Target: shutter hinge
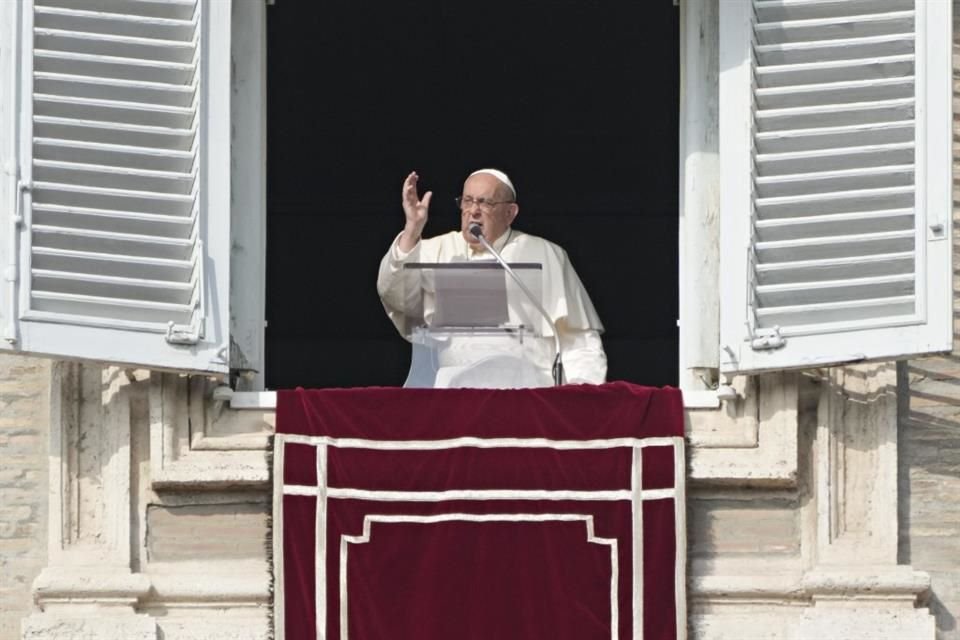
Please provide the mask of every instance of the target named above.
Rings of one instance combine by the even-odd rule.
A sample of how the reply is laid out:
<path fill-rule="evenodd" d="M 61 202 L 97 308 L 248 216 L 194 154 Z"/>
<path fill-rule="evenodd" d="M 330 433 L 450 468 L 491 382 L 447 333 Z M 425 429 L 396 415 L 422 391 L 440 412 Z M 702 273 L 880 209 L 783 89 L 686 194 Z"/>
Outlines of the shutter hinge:
<path fill-rule="evenodd" d="M 197 344 L 201 336 L 201 319 L 195 316 L 190 325 L 178 325 L 171 321 L 168 323 L 167 330 L 165 337 L 166 341 L 171 344 L 190 345 Z"/>
<path fill-rule="evenodd" d="M 4 271 L 4 278 L 7 292 L 6 306 L 7 317 L 3 331 L 3 340 L 12 346 L 18 342 L 18 337 L 16 301 L 17 290 L 16 286 L 19 279 L 19 264 L 18 260 L 19 246 L 19 235 L 23 225 L 23 211 L 25 194 L 31 190 L 31 185 L 19 178 L 16 183 L 14 213 L 11 223 L 11 227 L 7 249 L 9 253 Z"/>
<path fill-rule="evenodd" d="M 15 197 L 16 199 L 15 212 L 13 220 L 14 229 L 18 231 L 23 224 L 23 206 L 24 194 L 31 191 L 31 185 L 21 180 L 17 180 Z"/>
<path fill-rule="evenodd" d="M 779 325 L 769 329 L 763 329 L 751 335 L 750 345 L 752 349 L 756 351 L 765 350 L 774 350 L 786 346 L 786 339 L 781 335 Z"/>
<path fill-rule="evenodd" d="M 929 225 L 929 230 L 928 239 L 933 241 L 936 240 L 941 240 L 947 238 L 946 229 L 942 223 L 937 222 Z"/>

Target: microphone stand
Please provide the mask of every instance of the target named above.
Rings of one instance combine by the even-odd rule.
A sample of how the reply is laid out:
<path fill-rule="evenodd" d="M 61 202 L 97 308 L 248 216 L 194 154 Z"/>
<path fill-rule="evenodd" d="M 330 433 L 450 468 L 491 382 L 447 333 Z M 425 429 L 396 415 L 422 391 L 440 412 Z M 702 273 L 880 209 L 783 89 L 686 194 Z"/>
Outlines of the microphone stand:
<path fill-rule="evenodd" d="M 481 226 L 474 223 L 469 226 L 469 231 L 494 257 L 503 268 L 507 272 L 538 311 L 547 321 L 553 331 L 556 355 L 552 367 L 552 374 L 555 387 L 563 384 L 563 367 L 561 355 L 561 344 L 556 325 L 539 301 L 522 281 L 500 254 L 487 240 L 483 235 Z"/>

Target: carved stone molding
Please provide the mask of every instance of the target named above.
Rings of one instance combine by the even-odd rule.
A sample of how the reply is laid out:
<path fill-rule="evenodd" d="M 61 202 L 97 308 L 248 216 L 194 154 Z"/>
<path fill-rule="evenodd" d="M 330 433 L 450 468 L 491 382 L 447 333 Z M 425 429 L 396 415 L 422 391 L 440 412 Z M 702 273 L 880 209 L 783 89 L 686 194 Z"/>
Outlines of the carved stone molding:
<path fill-rule="evenodd" d="M 266 560 L 247 559 L 164 563 L 151 563 L 149 568 L 152 584 L 151 596 L 141 605 L 141 610 L 154 616 L 165 637 L 211 640 L 260 640 L 270 637 L 268 609 L 271 601 L 269 570 Z"/>
<path fill-rule="evenodd" d="M 132 638 L 136 640 L 156 640 L 156 623 L 148 616 L 136 613 L 136 607 L 151 588 L 149 577 L 131 570 L 132 543 L 130 523 L 134 520 L 131 499 L 130 381 L 120 369 L 60 362 L 52 367 L 48 565 L 34 581 L 33 592 L 39 611 L 23 620 L 23 638 L 54 640 L 70 638 Z"/>
<path fill-rule="evenodd" d="M 930 585 L 926 575 L 904 567 L 877 567 L 851 566 L 827 571 L 811 571 L 799 578 L 794 574 L 778 575 L 775 570 L 769 574 L 694 577 L 690 586 L 691 606 L 690 626 L 694 637 L 715 640 L 742 640 L 745 628 L 750 630 L 750 637 L 780 640 L 933 640 L 935 636 L 934 617 L 925 609 L 915 607 L 916 596 Z"/>
<path fill-rule="evenodd" d="M 809 563 L 814 567 L 849 566 L 853 558 L 856 565 L 896 565 L 898 541 L 897 492 L 897 461 L 896 368 L 892 363 L 832 368 L 823 373 L 813 455 L 811 488 L 813 497 L 807 508 L 816 510 L 815 540 L 808 540 Z"/>
<path fill-rule="evenodd" d="M 796 638 L 865 638 L 888 640 L 907 638 L 935 638 L 935 620 L 927 608 L 917 608 L 918 601 L 930 586 L 930 575 L 897 563 L 898 532 L 897 499 L 897 424 L 896 367 L 892 362 L 831 368 L 821 375 L 817 421 L 813 431 L 808 464 L 809 482 L 804 491 L 809 494 L 802 511 L 804 538 L 802 546 L 806 571 L 801 582 L 812 603 L 794 629 Z"/>
<path fill-rule="evenodd" d="M 686 415 L 690 457 L 690 478 L 693 484 L 728 484 L 779 487 L 795 486 L 797 479 L 797 428 L 799 393 L 799 376 L 794 373 L 776 373 L 753 377 L 741 377 L 736 380 L 737 399 L 725 402 L 719 410 L 687 410 Z"/>
<path fill-rule="evenodd" d="M 694 636 L 722 640 L 740 640 L 746 628 L 761 631 L 756 637 L 783 640 L 934 640 L 936 623 L 929 610 L 917 605 L 930 585 L 929 575 L 898 563 L 896 373 L 893 364 L 869 364 L 798 374 L 759 377 L 756 446 L 731 446 L 732 437 L 749 435 L 739 421 L 751 416 L 748 387 L 738 413 L 727 423 L 695 423 L 690 434 L 700 439 L 691 449 L 696 470 L 697 456 L 712 455 L 711 465 L 699 468 L 701 483 L 728 482 L 738 488 L 720 486 L 716 491 L 741 491 L 735 478 L 748 480 L 757 496 L 767 488 L 761 478 L 783 478 L 794 485 L 787 490 L 796 493 L 800 542 L 796 556 L 763 559 L 751 557 L 734 561 L 716 557 L 700 562 L 703 573 L 690 577 L 691 627 Z M 759 460 L 758 476 L 750 476 L 744 466 Z M 709 429 L 726 430 L 727 441 L 703 430 Z M 792 478 L 776 471 L 792 469 Z M 710 420 L 707 411 L 699 419 Z"/>
<path fill-rule="evenodd" d="M 174 374 L 153 372 L 150 379 L 149 404 L 151 443 L 150 452 L 152 485 L 156 489 L 215 489 L 233 486 L 266 487 L 269 479 L 268 456 L 269 439 L 273 431 L 275 416 L 273 411 L 231 409 L 228 402 L 213 400 L 214 383 L 202 377 L 187 377 Z"/>

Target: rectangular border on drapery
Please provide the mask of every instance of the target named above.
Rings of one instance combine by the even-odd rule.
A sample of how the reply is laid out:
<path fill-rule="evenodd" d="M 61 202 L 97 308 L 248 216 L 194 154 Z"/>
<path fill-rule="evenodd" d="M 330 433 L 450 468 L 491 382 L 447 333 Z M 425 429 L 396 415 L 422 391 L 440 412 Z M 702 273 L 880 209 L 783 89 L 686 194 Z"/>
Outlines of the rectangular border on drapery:
<path fill-rule="evenodd" d="M 470 632 L 502 637 L 599 638 L 659 640 L 683 640 L 686 636 L 686 565 L 684 416 L 680 391 L 617 383 L 520 390 L 423 390 L 383 388 L 278 391 L 277 433 L 274 444 L 274 628 L 278 638 L 412 637 L 452 637 Z"/>
<path fill-rule="evenodd" d="M 674 638 L 685 638 L 685 558 L 684 441 L 680 437 L 623 438 L 582 441 L 552 441 L 544 439 L 469 439 L 469 444 L 460 439 L 433 442 L 376 441 L 284 434 L 279 434 L 275 443 L 275 507 L 274 556 L 276 588 L 275 606 L 278 638 L 284 638 L 286 616 L 284 550 L 282 546 L 287 524 L 283 507 L 285 495 L 314 499 L 314 616 L 317 638 L 328 639 L 328 602 L 330 597 L 344 598 L 346 567 L 340 566 L 338 593 L 329 593 L 326 569 L 330 552 L 346 558 L 346 546 L 369 539 L 371 522 L 410 521 L 436 521 L 444 519 L 582 519 L 590 530 L 593 518 L 590 513 L 513 512 L 501 514 L 463 514 L 459 512 L 428 516 L 413 513 L 400 515 L 370 513 L 364 517 L 364 530 L 361 536 L 341 536 L 341 548 L 328 550 L 326 529 L 328 502 L 341 499 L 387 502 L 437 503 L 471 501 L 517 501 L 553 503 L 559 500 L 588 504 L 592 502 L 630 502 L 632 527 L 628 533 L 631 551 L 629 566 L 625 568 L 630 577 L 630 638 L 644 638 L 644 505 L 652 501 L 672 500 L 673 566 Z M 496 449 L 500 447 L 563 451 L 624 449 L 630 453 L 630 487 L 592 491 L 540 489 L 471 489 L 436 491 L 391 491 L 328 486 L 327 455 L 333 449 L 365 449 L 381 451 L 434 451 L 469 448 Z M 312 485 L 285 483 L 285 450 L 289 444 L 315 448 L 316 483 Z M 672 465 L 672 487 L 644 489 L 643 451 L 651 448 L 669 448 Z M 611 639 L 623 637 L 618 624 L 621 614 L 616 596 L 611 594 Z M 346 612 L 341 610 L 336 626 L 342 639 L 346 638 Z M 624 569 L 614 562 L 613 574 Z M 611 592 L 616 594 L 619 585 L 611 584 Z"/>

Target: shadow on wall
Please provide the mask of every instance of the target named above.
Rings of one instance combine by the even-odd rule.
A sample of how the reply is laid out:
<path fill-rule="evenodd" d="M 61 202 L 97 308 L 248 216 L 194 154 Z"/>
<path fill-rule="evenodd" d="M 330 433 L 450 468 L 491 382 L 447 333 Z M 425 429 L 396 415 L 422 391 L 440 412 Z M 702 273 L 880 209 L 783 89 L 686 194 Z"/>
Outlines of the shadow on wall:
<path fill-rule="evenodd" d="M 912 360 L 898 364 L 898 428 L 899 519 L 900 535 L 898 561 L 931 574 L 932 589 L 925 603 L 936 618 L 938 638 L 955 638 L 960 612 L 960 354 L 960 333 L 954 330 L 954 354 Z M 955 224 L 955 237 L 960 237 Z M 955 322 L 959 314 L 954 311 Z"/>
<path fill-rule="evenodd" d="M 954 348 L 952 354 L 903 362 L 898 364 L 899 490 L 899 561 L 932 574 L 932 588 L 927 604 L 937 620 L 938 638 L 959 638 L 957 617 L 960 613 L 960 331 L 957 278 L 960 272 L 954 259 Z M 960 198 L 960 173 L 954 152 L 953 253 L 960 256 Z M 954 0 L 954 34 L 960 33 L 960 1 Z M 960 96 L 956 62 L 954 68 L 954 101 Z M 955 120 L 953 140 L 955 150 L 960 142 L 960 127 Z M 958 37 L 954 35 L 954 55 L 960 50 Z"/>

